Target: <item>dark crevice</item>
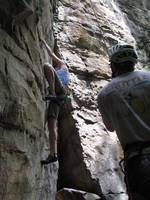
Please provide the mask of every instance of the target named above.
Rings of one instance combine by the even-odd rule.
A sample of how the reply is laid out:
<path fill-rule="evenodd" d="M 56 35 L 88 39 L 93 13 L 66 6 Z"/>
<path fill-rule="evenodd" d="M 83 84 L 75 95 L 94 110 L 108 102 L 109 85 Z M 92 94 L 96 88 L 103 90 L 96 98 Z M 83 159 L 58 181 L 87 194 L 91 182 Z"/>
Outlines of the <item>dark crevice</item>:
<path fill-rule="evenodd" d="M 17 37 L 15 33 L 15 31 L 11 36 L 12 38 L 15 42 L 18 47 L 22 50 L 24 50 L 23 46 L 21 42 Z M 19 31 L 20 31 L 20 30 L 19 29 Z"/>
<path fill-rule="evenodd" d="M 33 70 L 31 70 L 34 75 L 37 85 L 37 86 L 40 90 L 42 93 L 43 85 L 43 84 L 40 79 Z"/>
<path fill-rule="evenodd" d="M 27 52 L 31 61 L 33 62 L 32 56 L 29 49 L 27 42 L 24 40 L 24 43 L 26 47 Z"/>
<path fill-rule="evenodd" d="M 22 39 L 23 37 L 22 31 L 20 26 L 18 26 L 19 33 L 21 37 Z"/>
<path fill-rule="evenodd" d="M 36 39 L 32 31 L 29 27 L 27 22 L 24 23 L 26 28 L 30 33 L 31 36 L 33 40 L 37 40 Z"/>
<path fill-rule="evenodd" d="M 11 37 L 12 34 L 12 18 L 10 14 L 11 13 L 6 13 L 6 10 L 2 10 L 0 7 L 0 18 L 1 16 L 0 21 L 1 29 L 5 30 Z"/>
<path fill-rule="evenodd" d="M 7 77 L 8 73 L 7 62 L 7 61 L 6 57 L 4 60 L 5 66 L 5 73 Z"/>
<path fill-rule="evenodd" d="M 6 51 L 7 51 L 14 57 L 21 62 L 22 62 L 27 65 L 29 64 L 24 60 L 18 56 L 14 54 L 14 53 L 10 47 L 4 44 L 3 46 Z"/>
<path fill-rule="evenodd" d="M 60 120 L 59 123 L 59 146 L 58 144 L 59 150 L 59 168 L 58 185 L 58 190 L 60 190 L 63 188 L 71 188 L 97 194 L 102 197 L 103 200 L 105 200 L 104 196 L 103 195 L 101 187 L 97 180 L 92 178 L 90 172 L 87 168 L 84 162 L 82 145 L 81 144 L 81 139 L 79 135 L 78 131 L 76 127 L 76 123 L 70 114 L 66 120 L 67 120 L 68 128 L 65 123 L 66 123 L 65 119 Z M 80 169 L 79 171 L 76 175 L 80 176 L 79 177 L 74 176 L 73 170 L 77 166 L 78 170 L 80 165 Z M 70 154 L 72 155 L 74 159 L 72 160 L 70 164 L 68 163 L 67 165 L 67 160 L 69 160 Z M 82 180 L 81 181 L 80 174 L 81 172 L 82 176 Z M 72 169 L 72 171 L 68 171 L 68 169 Z M 69 145 L 71 145 L 71 149 L 70 150 Z"/>
<path fill-rule="evenodd" d="M 7 122 L 2 119 L 1 118 L 0 116 L 0 127 L 1 127 L 7 130 L 14 130 L 26 133 L 27 136 L 28 134 L 29 139 L 33 142 L 35 142 L 37 138 L 38 137 L 36 136 L 41 137 L 41 132 L 43 132 L 43 129 L 38 129 L 37 128 L 36 133 L 31 132 L 31 131 L 30 129 L 26 129 L 24 126 L 24 124 L 20 124 L 19 126 L 19 124 L 15 124 L 11 122 Z M 38 136 L 37 134 L 38 132 Z"/>
<path fill-rule="evenodd" d="M 24 131 L 24 128 L 20 125 L 15 125 L 15 124 L 3 121 L 0 119 L 0 127 L 4 128 L 8 130 L 19 130 L 20 132 Z"/>

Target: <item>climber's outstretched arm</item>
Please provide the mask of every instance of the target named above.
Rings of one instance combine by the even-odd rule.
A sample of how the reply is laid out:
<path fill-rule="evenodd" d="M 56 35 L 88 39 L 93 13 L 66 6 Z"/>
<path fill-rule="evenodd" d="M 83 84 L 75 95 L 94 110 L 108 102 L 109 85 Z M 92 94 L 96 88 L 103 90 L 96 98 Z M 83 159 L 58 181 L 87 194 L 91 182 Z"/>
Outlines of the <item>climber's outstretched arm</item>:
<path fill-rule="evenodd" d="M 67 67 L 65 63 L 59 58 L 58 58 L 49 46 L 46 42 L 45 40 L 41 39 L 42 42 L 46 48 L 47 51 L 49 55 L 58 65 L 58 66 L 63 67 L 67 68 L 65 67 Z"/>

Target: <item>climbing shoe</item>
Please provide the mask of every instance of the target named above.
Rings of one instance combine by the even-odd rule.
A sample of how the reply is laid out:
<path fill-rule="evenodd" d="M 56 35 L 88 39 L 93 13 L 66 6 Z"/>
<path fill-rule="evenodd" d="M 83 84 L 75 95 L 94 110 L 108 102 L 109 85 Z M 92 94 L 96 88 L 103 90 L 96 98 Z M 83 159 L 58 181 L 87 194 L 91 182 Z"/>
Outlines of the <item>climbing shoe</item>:
<path fill-rule="evenodd" d="M 44 165 L 45 165 L 58 161 L 58 159 L 56 155 L 55 154 L 53 155 L 49 155 L 46 160 L 41 160 L 41 164 Z"/>

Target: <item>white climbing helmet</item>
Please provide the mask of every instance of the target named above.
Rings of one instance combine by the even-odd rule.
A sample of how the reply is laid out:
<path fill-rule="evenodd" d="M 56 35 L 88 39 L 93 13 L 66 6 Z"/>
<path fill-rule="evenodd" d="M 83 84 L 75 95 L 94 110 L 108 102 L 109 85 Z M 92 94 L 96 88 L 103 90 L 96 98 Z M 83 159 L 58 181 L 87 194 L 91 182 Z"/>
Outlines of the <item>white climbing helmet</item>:
<path fill-rule="evenodd" d="M 136 51 L 133 46 L 126 44 L 118 44 L 114 46 L 110 49 L 109 54 L 110 62 L 121 63 L 126 61 L 130 61 L 136 64 L 138 61 L 138 57 Z"/>

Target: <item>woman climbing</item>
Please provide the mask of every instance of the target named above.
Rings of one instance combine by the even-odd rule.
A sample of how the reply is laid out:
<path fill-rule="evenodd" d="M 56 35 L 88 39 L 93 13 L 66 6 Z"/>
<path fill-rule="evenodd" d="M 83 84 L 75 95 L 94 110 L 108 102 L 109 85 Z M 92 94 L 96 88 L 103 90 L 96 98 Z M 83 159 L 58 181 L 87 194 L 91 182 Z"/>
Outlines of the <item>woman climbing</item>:
<path fill-rule="evenodd" d="M 45 63 L 43 67 L 44 69 L 44 74 L 49 86 L 48 90 L 49 90 L 48 94 L 49 95 L 45 96 L 45 100 L 49 100 L 49 103 L 47 111 L 47 117 L 46 117 L 48 128 L 49 134 L 49 138 L 50 152 L 47 158 L 46 159 L 41 161 L 41 164 L 48 164 L 54 162 L 58 160 L 57 155 L 57 137 L 58 133 L 57 128 L 57 121 L 59 113 L 60 107 L 63 103 L 66 97 L 66 88 L 69 82 L 69 73 L 68 68 L 64 61 L 59 58 L 58 57 L 51 49 L 48 45 L 44 39 L 41 40 L 49 55 L 52 58 L 53 62 L 53 66 L 48 63 Z"/>

